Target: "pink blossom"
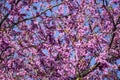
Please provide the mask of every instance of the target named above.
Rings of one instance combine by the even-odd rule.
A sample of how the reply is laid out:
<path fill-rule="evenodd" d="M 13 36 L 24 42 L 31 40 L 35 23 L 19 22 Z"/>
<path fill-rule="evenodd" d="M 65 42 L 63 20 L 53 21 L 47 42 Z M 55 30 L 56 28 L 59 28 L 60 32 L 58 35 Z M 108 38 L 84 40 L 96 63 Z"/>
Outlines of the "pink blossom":
<path fill-rule="evenodd" d="M 103 80 L 107 77 L 108 80 L 111 79 L 113 80 L 120 79 L 117 74 L 118 74 L 119 67 L 116 63 L 120 58 L 120 13 L 120 9 L 119 0 L 1 0 L 0 3 L 0 80 L 18 80 L 18 78 L 21 80 L 29 80 L 31 79 L 36 80 L 40 79 L 41 80 L 77 80 L 80 78 L 83 80 Z"/>

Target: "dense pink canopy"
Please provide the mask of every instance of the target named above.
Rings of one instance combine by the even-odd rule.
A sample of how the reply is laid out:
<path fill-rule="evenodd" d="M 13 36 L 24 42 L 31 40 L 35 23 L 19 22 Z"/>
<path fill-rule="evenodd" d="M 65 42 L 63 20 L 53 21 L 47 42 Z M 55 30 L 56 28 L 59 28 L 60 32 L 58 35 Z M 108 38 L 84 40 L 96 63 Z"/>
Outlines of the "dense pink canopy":
<path fill-rule="evenodd" d="M 120 73 L 120 64 L 117 62 L 120 58 L 120 0 L 0 0 L 0 80 L 105 80 L 103 79 L 110 80 L 119 80 L 120 78 L 119 71 Z"/>

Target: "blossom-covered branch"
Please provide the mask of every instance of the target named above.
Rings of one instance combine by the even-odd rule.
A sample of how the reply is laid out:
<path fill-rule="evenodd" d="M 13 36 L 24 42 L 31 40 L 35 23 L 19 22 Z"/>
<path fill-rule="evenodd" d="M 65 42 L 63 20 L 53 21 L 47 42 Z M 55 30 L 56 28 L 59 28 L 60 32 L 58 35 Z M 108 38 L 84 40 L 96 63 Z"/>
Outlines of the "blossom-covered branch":
<path fill-rule="evenodd" d="M 29 80 L 33 79 L 38 80 L 97 80 L 102 80 L 106 79 L 119 80 L 118 72 L 120 69 L 118 60 L 120 59 L 120 4 L 120 0 L 2 0 L 0 3 L 0 20 L 1 18 L 0 25 L 0 80 Z"/>

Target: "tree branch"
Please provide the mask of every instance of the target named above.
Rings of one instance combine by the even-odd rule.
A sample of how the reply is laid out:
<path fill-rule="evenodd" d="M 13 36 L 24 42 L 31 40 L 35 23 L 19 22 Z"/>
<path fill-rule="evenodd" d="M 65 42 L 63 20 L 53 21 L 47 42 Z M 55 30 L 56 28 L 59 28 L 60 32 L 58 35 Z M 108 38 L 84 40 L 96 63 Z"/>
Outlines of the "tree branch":
<path fill-rule="evenodd" d="M 45 10 L 38 15 L 27 18 L 17 22 L 18 23 L 14 23 L 12 26 L 16 25 L 25 21 L 26 21 L 37 18 L 37 17 L 41 16 L 41 15 L 55 7 L 60 5 L 64 3 L 62 2 L 60 3 L 55 5 Z"/>
<path fill-rule="evenodd" d="M 2 26 L 3 22 L 7 19 L 10 14 L 11 13 L 7 13 L 3 19 L 2 19 L 0 23 L 0 28 Z M 19 0 L 18 0 L 15 6 L 21 1 Z M 11 8 L 12 11 L 13 7 L 13 5 Z"/>
<path fill-rule="evenodd" d="M 116 25 L 120 24 L 120 15 L 117 20 Z"/>
<path fill-rule="evenodd" d="M 117 27 L 116 27 L 119 21 L 119 17 L 117 23 L 115 25 L 114 18 L 111 14 L 106 7 L 104 3 L 104 0 L 103 1 L 103 7 L 107 12 L 113 24 L 114 28 L 112 30 L 113 33 L 111 38 L 108 50 L 110 50 L 111 46 L 112 48 L 112 44 L 113 42 L 115 37 L 115 33 L 114 32 L 116 31 Z M 83 73 L 79 74 L 78 75 L 76 78 L 76 80 L 78 80 L 82 78 L 80 77 L 85 77 L 86 76 L 91 72 L 97 68 L 100 64 L 100 63 L 101 62 L 97 63 L 93 66 L 91 67 L 87 70 L 83 71 Z M 106 4 L 107 6 L 107 1 Z"/>
<path fill-rule="evenodd" d="M 3 19 L 2 21 L 1 19 L 0 26 L 1 28 L 2 23 L 8 18 L 9 14 L 8 12 Z"/>
<path fill-rule="evenodd" d="M 80 74 L 81 77 L 84 77 L 97 68 L 100 64 L 101 63 L 96 63 L 95 65 L 91 67 L 87 70 Z"/>

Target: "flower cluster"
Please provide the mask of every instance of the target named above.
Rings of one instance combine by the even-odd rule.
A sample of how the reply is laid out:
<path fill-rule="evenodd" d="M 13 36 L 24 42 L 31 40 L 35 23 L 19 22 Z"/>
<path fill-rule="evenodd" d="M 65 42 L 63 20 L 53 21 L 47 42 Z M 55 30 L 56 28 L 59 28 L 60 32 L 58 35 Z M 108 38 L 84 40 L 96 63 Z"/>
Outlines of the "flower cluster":
<path fill-rule="evenodd" d="M 0 0 L 0 80 L 58 80 L 76 80 L 80 79 L 87 80 L 102 80 L 106 79 L 119 80 L 120 78 L 117 74 L 119 70 L 119 63 L 116 62 L 120 59 L 120 0 Z"/>

